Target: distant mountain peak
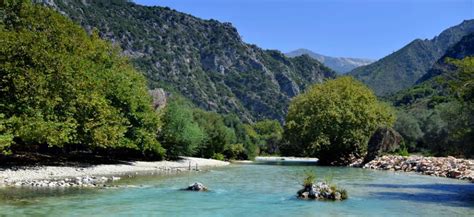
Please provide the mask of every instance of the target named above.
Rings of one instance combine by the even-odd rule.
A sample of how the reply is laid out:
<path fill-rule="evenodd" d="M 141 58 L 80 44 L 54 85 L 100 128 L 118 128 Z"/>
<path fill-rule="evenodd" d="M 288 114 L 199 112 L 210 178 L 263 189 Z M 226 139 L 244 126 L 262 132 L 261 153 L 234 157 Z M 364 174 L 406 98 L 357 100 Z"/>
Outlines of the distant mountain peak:
<path fill-rule="evenodd" d="M 300 48 L 300 49 L 295 50 L 285 54 L 290 57 L 294 57 L 303 55 L 307 55 L 321 62 L 328 67 L 341 74 L 348 72 L 355 68 L 362 66 L 367 65 L 375 61 L 370 59 L 362 58 L 339 57 L 333 57 L 320 54 L 304 48 Z"/>

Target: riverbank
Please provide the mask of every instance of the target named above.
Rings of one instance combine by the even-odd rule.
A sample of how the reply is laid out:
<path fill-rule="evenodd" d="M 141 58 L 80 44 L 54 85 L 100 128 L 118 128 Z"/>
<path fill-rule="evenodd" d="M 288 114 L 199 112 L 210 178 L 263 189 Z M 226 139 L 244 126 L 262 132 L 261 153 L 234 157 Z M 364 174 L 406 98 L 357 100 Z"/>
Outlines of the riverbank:
<path fill-rule="evenodd" d="M 449 156 L 450 157 L 433 157 L 413 156 L 403 157 L 405 156 L 386 155 L 384 156 L 378 157 L 364 165 L 363 168 L 407 172 L 414 172 L 426 175 L 466 180 L 474 182 L 474 161 L 467 159 L 460 159 Z"/>
<path fill-rule="evenodd" d="M 143 174 L 173 174 L 185 171 L 198 170 L 215 167 L 225 166 L 229 164 L 228 162 L 208 159 L 188 157 L 184 157 L 180 160 L 176 161 L 160 161 L 152 162 L 136 161 L 126 162 L 119 164 L 102 164 L 84 167 L 70 166 L 40 166 L 0 168 L 0 186 L 33 187 L 104 187 L 124 176 L 129 176 Z"/>

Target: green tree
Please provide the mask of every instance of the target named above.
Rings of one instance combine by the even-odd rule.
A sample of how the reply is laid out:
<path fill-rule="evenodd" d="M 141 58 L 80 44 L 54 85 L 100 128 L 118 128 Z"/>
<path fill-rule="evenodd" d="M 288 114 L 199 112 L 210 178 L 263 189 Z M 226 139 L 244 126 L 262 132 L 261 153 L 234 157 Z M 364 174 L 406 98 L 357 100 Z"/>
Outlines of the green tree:
<path fill-rule="evenodd" d="M 394 112 L 386 105 L 379 102 L 370 89 L 361 83 L 350 77 L 340 77 L 336 79 L 327 81 L 322 84 L 317 84 L 309 88 L 305 93 L 298 96 L 292 100 L 286 120 L 285 132 L 285 136 L 287 143 L 286 147 L 282 149 L 283 154 L 294 154 L 304 156 L 314 156 L 319 158 L 321 163 L 326 164 L 345 164 L 352 155 L 356 156 L 360 156 L 366 151 L 368 139 L 379 126 L 391 126 L 395 119 Z"/>
<path fill-rule="evenodd" d="M 203 130 L 204 134 L 204 138 L 202 142 L 198 148 L 197 156 L 208 158 L 212 157 L 215 153 L 223 153 L 227 145 L 231 144 L 236 142 L 236 138 L 235 131 L 231 128 L 227 127 L 225 124 L 222 116 L 214 112 L 209 112 L 199 109 L 194 109 L 194 120 L 198 123 L 199 127 Z"/>
<path fill-rule="evenodd" d="M 421 129 L 419 121 L 415 116 L 410 113 L 406 111 L 403 110 L 397 113 L 397 119 L 394 126 L 394 129 L 402 135 L 404 139 L 404 141 L 406 145 L 410 150 L 411 151 L 415 151 L 417 144 L 421 141 L 423 137 L 423 133 Z"/>
<path fill-rule="evenodd" d="M 253 125 L 254 130 L 258 134 L 260 142 L 259 143 L 260 154 L 276 154 L 279 150 L 279 146 L 281 142 L 283 133 L 283 129 L 279 122 L 275 120 L 270 120 L 266 119 L 258 122 Z"/>
<path fill-rule="evenodd" d="M 167 151 L 166 154 L 168 158 L 175 159 L 180 156 L 191 156 L 195 154 L 198 148 L 203 142 L 205 135 L 203 131 L 193 119 L 193 111 L 190 107 L 178 100 L 171 100 L 165 108 L 164 112 L 161 118 L 163 125 L 159 134 L 159 140 Z"/>
<path fill-rule="evenodd" d="M 161 157 L 165 152 L 156 139 L 156 133 L 158 129 L 158 120 L 151 107 L 151 99 L 148 95 L 144 77 L 134 69 L 118 48 L 100 39 L 96 33 L 89 35 L 80 27 L 53 10 L 25 1 L 9 1 L 0 8 L 3 15 L 0 20 L 0 112 L 4 115 L 3 120 L 8 123 L 7 130 L 14 138 L 5 141 L 14 141 L 15 145 L 27 148 L 33 148 L 37 146 L 58 147 L 67 150 L 73 149 L 99 151 L 110 150 L 126 150 L 154 157 Z M 2 145 L 5 149 L 7 142 Z"/>

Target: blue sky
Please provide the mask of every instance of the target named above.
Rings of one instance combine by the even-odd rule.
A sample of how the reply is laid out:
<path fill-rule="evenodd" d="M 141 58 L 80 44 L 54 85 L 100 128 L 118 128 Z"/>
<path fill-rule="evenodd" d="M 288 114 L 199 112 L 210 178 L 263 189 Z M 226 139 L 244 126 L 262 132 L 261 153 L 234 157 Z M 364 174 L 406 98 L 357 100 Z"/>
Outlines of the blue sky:
<path fill-rule="evenodd" d="M 322 54 L 333 56 L 358 57 L 377 59 L 385 56 L 399 49 L 416 38 L 430 39 L 449 27 L 460 24 L 464 19 L 474 19 L 474 0 L 134 0 L 137 4 L 165 6 L 205 19 L 214 19 L 224 22 L 231 22 L 238 30 L 245 42 L 251 43 L 267 49 L 276 49 L 286 52 L 299 48 L 306 48 Z"/>

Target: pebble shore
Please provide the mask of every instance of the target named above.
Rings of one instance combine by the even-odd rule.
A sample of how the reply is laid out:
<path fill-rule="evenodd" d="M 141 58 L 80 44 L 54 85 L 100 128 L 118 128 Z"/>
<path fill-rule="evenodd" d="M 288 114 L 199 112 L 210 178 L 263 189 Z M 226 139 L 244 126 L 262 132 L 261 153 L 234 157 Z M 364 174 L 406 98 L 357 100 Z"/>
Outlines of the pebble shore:
<path fill-rule="evenodd" d="M 382 170 L 410 172 L 414 172 L 426 175 L 458 179 L 463 180 L 468 180 L 474 183 L 474 160 L 460 159 L 449 156 L 450 157 L 434 157 L 412 156 L 407 157 L 391 155 L 386 155 L 384 156 L 378 157 L 364 165 L 363 168 Z"/>
<path fill-rule="evenodd" d="M 98 165 L 87 167 L 67 167 L 49 166 L 27 167 L 0 169 L 0 187 L 20 187 L 51 188 L 82 187 L 88 188 L 99 187 L 105 187 L 114 186 L 113 182 L 120 180 L 123 177 L 145 174 L 149 174 L 153 175 L 158 174 L 174 174 L 186 171 L 194 171 L 214 167 L 225 166 L 230 163 L 227 162 L 209 159 L 187 157 L 183 157 L 180 161 L 175 161 L 141 162 L 143 161 L 128 162 L 124 164 L 102 165 Z"/>

